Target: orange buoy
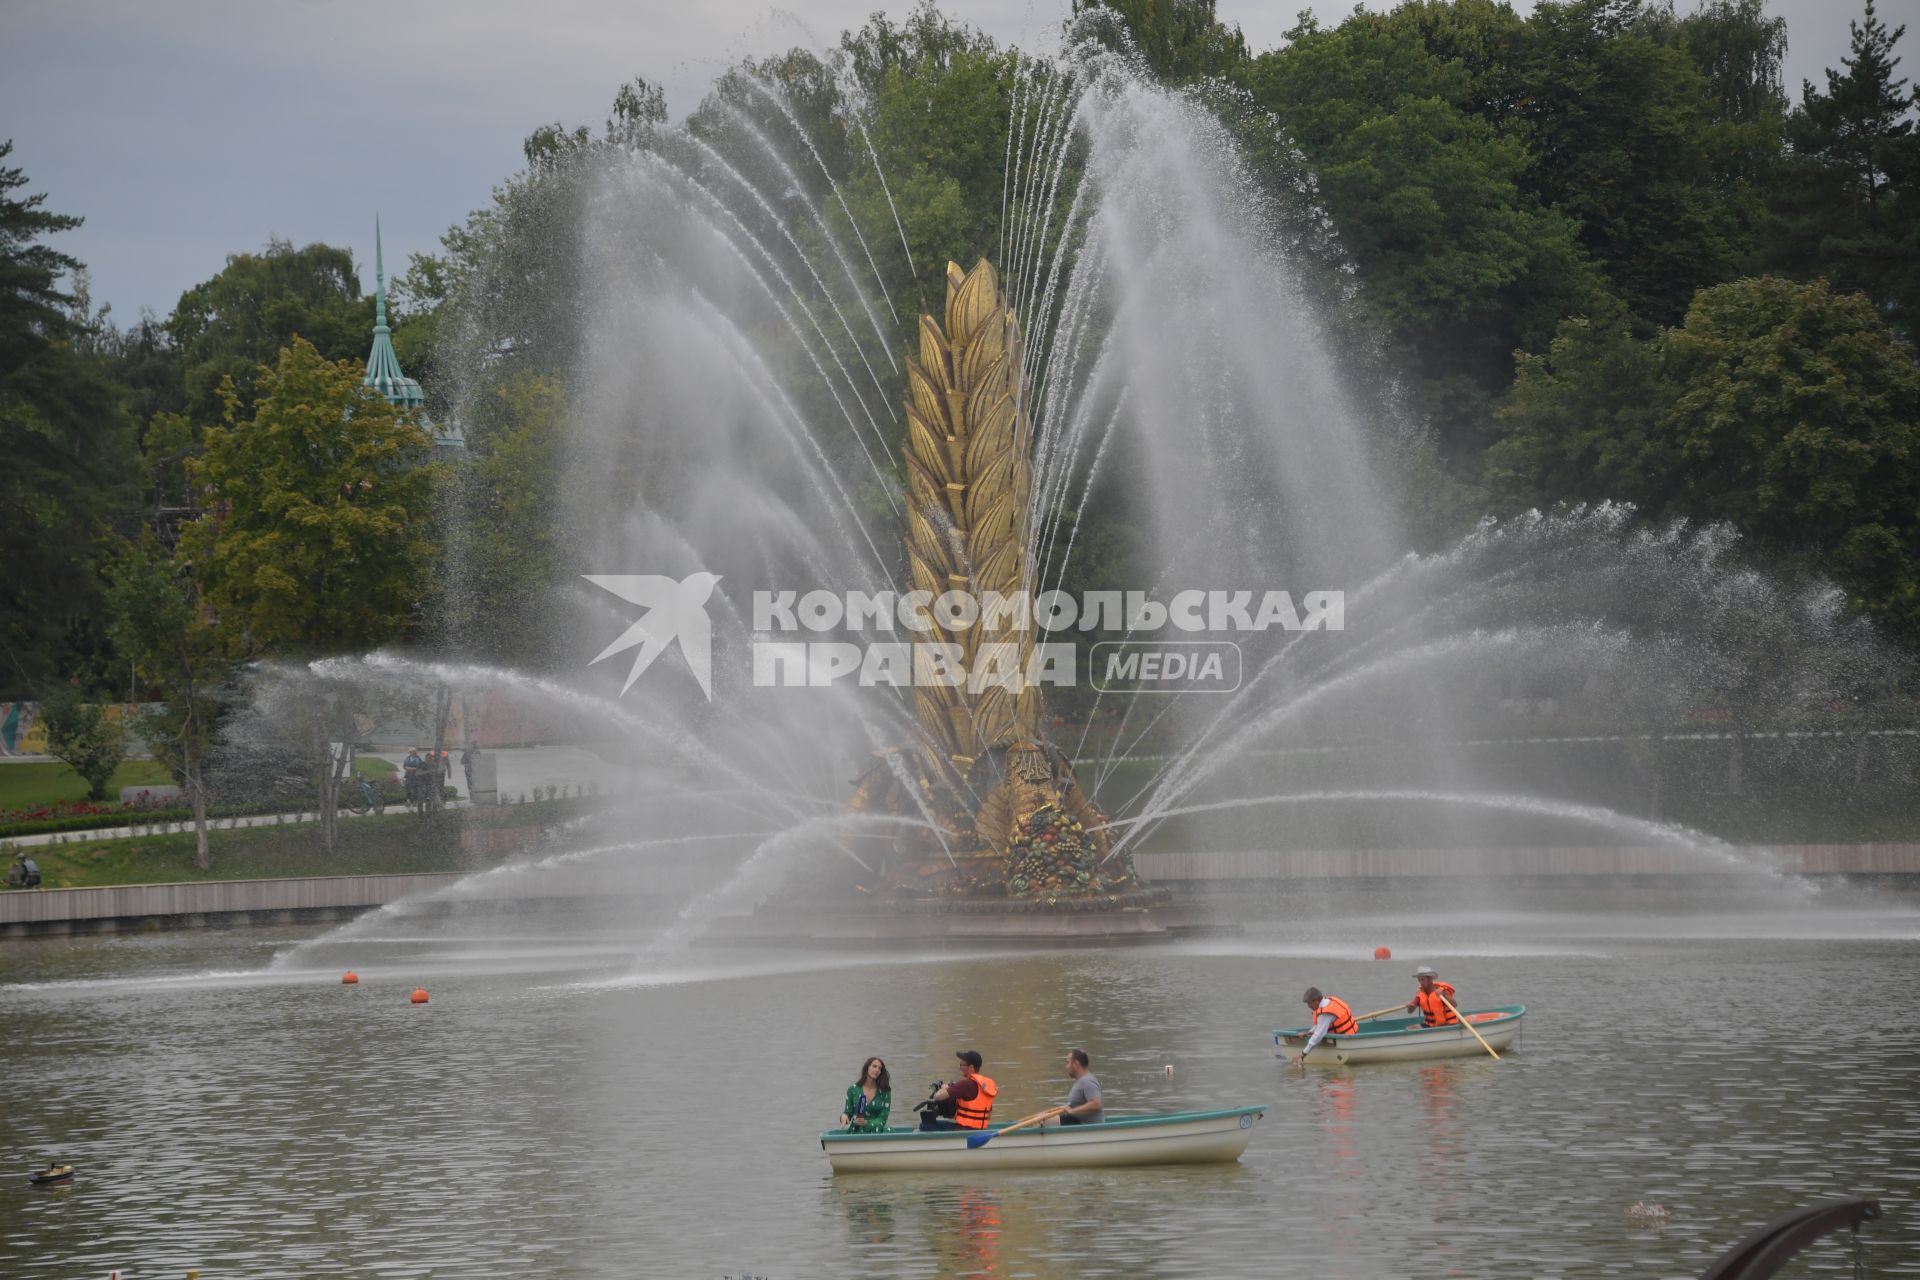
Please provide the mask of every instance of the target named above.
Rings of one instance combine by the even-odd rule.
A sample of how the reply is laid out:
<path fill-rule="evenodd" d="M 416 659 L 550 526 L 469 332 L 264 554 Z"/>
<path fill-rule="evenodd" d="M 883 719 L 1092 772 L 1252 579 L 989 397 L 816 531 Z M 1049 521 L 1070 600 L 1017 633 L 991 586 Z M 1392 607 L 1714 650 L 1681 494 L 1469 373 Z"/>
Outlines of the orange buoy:
<path fill-rule="evenodd" d="M 418 1005 L 427 1003 L 429 998 L 427 991 L 423 988 L 415 988 L 411 994 L 410 999 L 411 1003 Z"/>
<path fill-rule="evenodd" d="M 358 985 L 359 979 L 356 973 L 352 971 L 347 971 L 343 976 L 341 980 L 343 985 Z"/>
<path fill-rule="evenodd" d="M 1385 946 L 1380 946 L 1375 948 L 1373 955 L 1374 959 L 1379 960 L 1386 960 L 1391 959 L 1391 952 L 1389 948 Z"/>

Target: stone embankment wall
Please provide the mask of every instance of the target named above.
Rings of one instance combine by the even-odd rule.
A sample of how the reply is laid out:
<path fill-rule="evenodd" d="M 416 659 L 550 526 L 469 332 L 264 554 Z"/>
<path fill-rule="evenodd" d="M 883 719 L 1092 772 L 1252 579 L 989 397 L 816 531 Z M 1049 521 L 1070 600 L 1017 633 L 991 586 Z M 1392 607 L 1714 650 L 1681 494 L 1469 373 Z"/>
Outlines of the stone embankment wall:
<path fill-rule="evenodd" d="M 1166 884 L 1303 879 L 1399 879 L 1412 878 L 1705 876 L 1766 869 L 1796 875 L 1920 876 L 1920 842 L 1727 847 L 1717 851 L 1682 847 L 1558 847 L 1554 848 L 1143 852 L 1134 857 L 1139 871 L 1150 882 Z"/>
<path fill-rule="evenodd" d="M 440 873 L 186 882 L 65 889 L 14 890 L 0 893 L 0 937 L 75 932 L 104 932 L 145 927 L 198 927 L 213 924 L 279 924 L 338 919 L 414 894 L 430 892 L 463 878 L 459 874 Z"/>
<path fill-rule="evenodd" d="M 1715 853 L 1689 849 L 1593 848 L 1275 851 L 1142 853 L 1135 858 L 1141 873 L 1152 882 L 1171 886 L 1260 881 L 1521 877 L 1577 879 L 1707 876 L 1767 868 L 1788 874 L 1920 878 L 1920 843 L 1758 846 Z M 193 882 L 0 892 L 0 937 L 239 924 L 281 924 L 339 919 L 410 896 L 434 892 L 464 878 L 455 872 Z M 472 830 L 477 852 L 490 855 L 522 846 L 533 827 Z M 592 892 L 588 884 L 543 881 L 530 892 L 540 897 L 570 897 Z M 528 884 L 501 885 L 499 897 L 519 899 L 530 894 Z"/>
<path fill-rule="evenodd" d="M 462 880 L 469 873 L 455 872 L 199 881 L 75 888 L 0 891 L 0 937 L 245 924 L 283 924 L 344 919 L 403 898 L 430 893 Z M 543 830 L 537 824 L 493 827 L 467 826 L 460 834 L 462 851 L 479 863 L 491 865 L 529 846 Z M 546 883 L 540 896 L 566 896 L 580 891 Z M 526 886 L 516 885 L 501 897 L 525 896 Z"/>

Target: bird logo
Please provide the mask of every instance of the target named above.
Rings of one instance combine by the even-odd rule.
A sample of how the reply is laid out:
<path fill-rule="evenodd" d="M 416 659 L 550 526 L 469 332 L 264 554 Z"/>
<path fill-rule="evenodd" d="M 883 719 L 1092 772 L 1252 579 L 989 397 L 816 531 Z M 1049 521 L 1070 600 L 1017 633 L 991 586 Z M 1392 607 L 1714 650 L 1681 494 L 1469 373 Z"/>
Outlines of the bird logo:
<path fill-rule="evenodd" d="M 675 641 L 706 698 L 711 702 L 711 622 L 704 608 L 721 576 L 698 571 L 680 580 L 660 575 L 581 575 L 588 581 L 647 611 L 587 665 L 592 665 L 636 645 L 640 646 L 620 694 L 624 695 L 667 646 Z"/>

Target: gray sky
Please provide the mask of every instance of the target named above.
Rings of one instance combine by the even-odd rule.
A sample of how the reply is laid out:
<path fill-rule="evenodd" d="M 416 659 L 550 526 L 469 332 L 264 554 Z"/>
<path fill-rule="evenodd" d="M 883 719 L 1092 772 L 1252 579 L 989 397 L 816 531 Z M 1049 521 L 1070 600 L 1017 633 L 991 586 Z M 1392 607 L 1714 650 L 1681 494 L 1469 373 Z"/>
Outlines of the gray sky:
<path fill-rule="evenodd" d="M 903 17 L 910 0 L 808 0 L 777 10 L 763 0 L 546 0 L 178 0 L 0 0 L 0 138 L 13 137 L 15 163 L 57 211 L 85 215 L 87 225 L 53 242 L 91 267 L 95 302 L 108 301 L 124 325 L 145 306 L 165 315 L 183 290 L 217 272 L 229 253 L 259 248 L 271 237 L 351 246 L 371 289 L 373 212 L 380 211 L 390 272 L 487 199 L 492 186 L 519 168 L 521 139 L 540 122 L 601 123 L 617 84 L 638 74 L 665 84 L 674 116 L 690 111 L 716 74 L 742 55 L 830 44 L 877 7 Z M 1814 77 L 1844 54 L 1856 0 L 1773 0 L 1789 24 L 1788 84 Z M 944 7 L 1005 43 L 1049 48 L 1068 0 L 948 0 Z M 1240 25 L 1255 51 L 1273 47 L 1303 7 L 1334 23 L 1352 7 L 1336 0 L 1218 0 L 1220 17 Z M 1901 71 L 1920 76 L 1920 0 L 1882 0 L 1878 10 L 1890 24 L 1909 23 Z"/>

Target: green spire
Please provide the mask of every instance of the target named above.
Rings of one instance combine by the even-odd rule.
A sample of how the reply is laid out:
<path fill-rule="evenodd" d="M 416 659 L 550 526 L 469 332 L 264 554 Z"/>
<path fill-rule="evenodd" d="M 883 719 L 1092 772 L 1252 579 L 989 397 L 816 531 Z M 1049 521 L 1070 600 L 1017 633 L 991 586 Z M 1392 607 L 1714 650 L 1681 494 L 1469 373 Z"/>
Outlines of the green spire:
<path fill-rule="evenodd" d="M 387 321 L 383 258 L 378 217 L 376 213 L 376 321 L 372 348 L 367 361 L 365 384 L 374 388 L 391 403 L 404 408 L 418 408 L 424 404 L 424 394 L 418 382 L 403 373 L 391 341 L 391 330 Z"/>
<path fill-rule="evenodd" d="M 384 288 L 384 273 L 379 218 L 376 212 L 376 332 L 387 327 L 386 309 L 386 300 Z"/>

